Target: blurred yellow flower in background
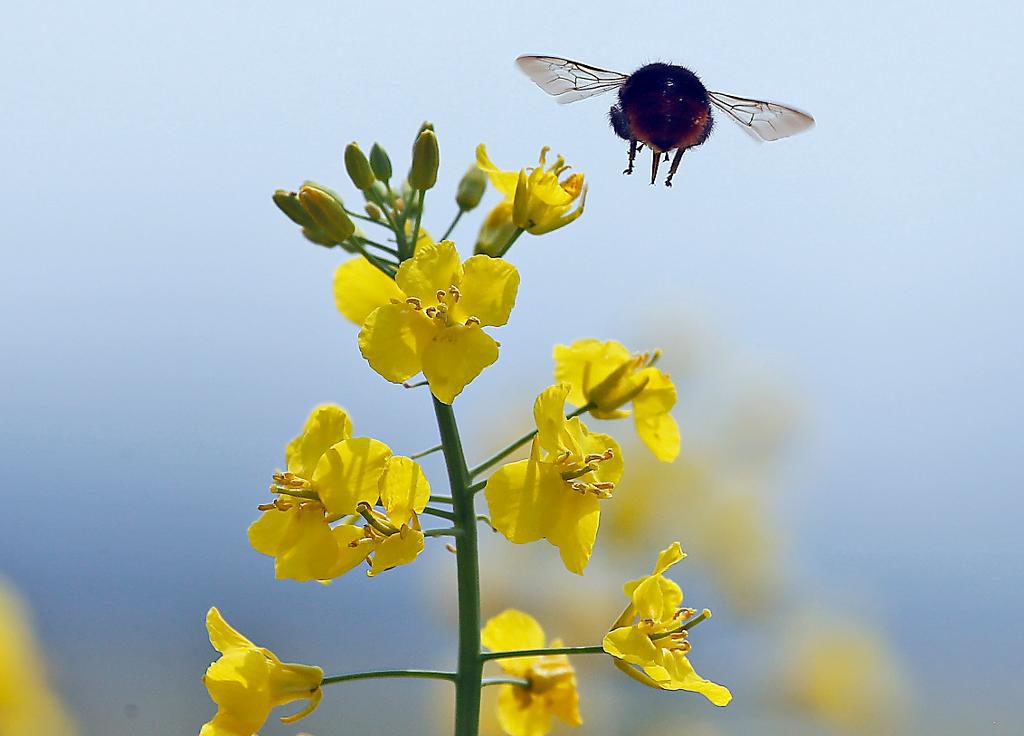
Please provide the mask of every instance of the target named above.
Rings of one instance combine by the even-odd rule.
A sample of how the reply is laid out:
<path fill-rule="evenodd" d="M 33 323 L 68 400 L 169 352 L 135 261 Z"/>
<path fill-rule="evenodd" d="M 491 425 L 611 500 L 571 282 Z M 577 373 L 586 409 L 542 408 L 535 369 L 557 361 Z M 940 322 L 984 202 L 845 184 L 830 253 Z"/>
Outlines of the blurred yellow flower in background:
<path fill-rule="evenodd" d="M 777 674 L 781 701 L 791 709 L 811 716 L 823 724 L 848 733 L 867 734 L 900 733 L 907 700 L 907 684 L 892 655 L 878 634 L 867 624 L 849 622 L 801 621 L 783 642 L 782 666 Z"/>
<path fill-rule="evenodd" d="M 733 699 L 728 689 L 699 676 L 685 656 L 691 649 L 688 639 L 689 629 L 711 616 L 706 608 L 699 616 L 694 609 L 682 608 L 683 592 L 675 582 L 664 577 L 662 573 L 686 557 L 677 541 L 660 553 L 652 574 L 626 584 L 623 591 L 632 600 L 604 639 L 604 649 L 616 659 L 641 668 L 643 673 L 624 665 L 620 666 L 627 674 L 652 687 L 667 690 L 683 690 L 700 693 L 717 706 L 727 705 Z"/>
<path fill-rule="evenodd" d="M 549 167 L 545 168 L 549 146 L 541 149 L 538 166 L 529 169 L 511 170 L 501 170 L 491 160 L 483 143 L 476 148 L 476 161 L 479 168 L 487 173 L 494 187 L 504 195 L 506 203 L 513 203 L 512 220 L 516 227 L 535 235 L 544 234 L 568 225 L 583 213 L 586 195 L 586 190 L 583 173 L 575 173 L 558 180 L 568 168 L 562 155 Z"/>
<path fill-rule="evenodd" d="M 256 646 L 227 623 L 215 607 L 208 611 L 206 623 L 212 646 L 223 655 L 208 667 L 203 679 L 211 698 L 219 706 L 216 715 L 201 728 L 200 736 L 252 736 L 263 726 L 273 708 L 300 700 L 309 700 L 307 706 L 298 713 L 281 719 L 285 723 L 294 722 L 310 714 L 318 705 L 322 697 L 321 684 L 324 672 L 318 667 L 299 664 L 284 663 L 270 650 Z"/>
<path fill-rule="evenodd" d="M 529 686 L 506 684 L 501 686 L 498 698 L 498 718 L 503 731 L 510 736 L 544 736 L 552 729 L 552 715 L 573 726 L 583 724 L 579 712 L 575 673 L 566 654 L 499 659 L 499 664 L 507 674 L 527 680 Z M 481 633 L 481 642 L 491 651 L 504 651 L 537 649 L 546 647 L 544 631 L 536 620 L 524 612 L 509 609 L 487 621 Z M 562 647 L 562 642 L 556 639 L 551 642 L 551 647 Z"/>
<path fill-rule="evenodd" d="M 373 369 L 389 381 L 402 383 L 422 371 L 435 397 L 448 405 L 485 368 L 498 360 L 498 343 L 481 329 L 485 326 L 500 326 L 506 323 L 515 302 L 519 284 L 519 274 L 509 262 L 476 254 L 461 264 L 453 242 L 443 241 L 418 248 L 413 258 L 402 262 L 393 283 L 382 274 L 370 278 L 366 265 L 342 265 L 335 276 L 335 297 L 340 311 L 355 321 L 363 317 L 359 340 L 360 351 Z"/>
<path fill-rule="evenodd" d="M 47 680 L 45 660 L 30 626 L 28 612 L 14 593 L 0 579 L 0 736 L 73 736 L 77 731 L 56 693 L 52 691 Z"/>
<path fill-rule="evenodd" d="M 608 435 L 590 432 L 578 417 L 565 419 L 565 401 L 570 391 L 568 384 L 547 388 L 537 399 L 534 406 L 534 417 L 538 430 L 529 459 L 505 465 L 488 479 L 485 490 L 493 526 L 513 543 L 522 544 L 545 538 L 559 549 L 562 560 L 568 570 L 581 575 L 592 553 L 600 518 L 600 500 L 610 498 L 624 468 L 619 445 Z"/>
<path fill-rule="evenodd" d="M 621 408 L 631 402 L 637 432 L 643 442 L 660 461 L 673 462 L 680 452 L 680 434 L 678 425 L 670 413 L 677 400 L 677 391 L 669 375 L 653 366 L 653 359 L 658 353 L 631 354 L 621 343 L 613 340 L 602 342 L 595 339 L 581 339 L 569 346 L 559 345 L 554 348 L 555 380 L 571 386 L 568 402 L 577 406 L 592 405 L 591 414 L 600 419 L 616 419 L 628 416 L 629 412 Z"/>

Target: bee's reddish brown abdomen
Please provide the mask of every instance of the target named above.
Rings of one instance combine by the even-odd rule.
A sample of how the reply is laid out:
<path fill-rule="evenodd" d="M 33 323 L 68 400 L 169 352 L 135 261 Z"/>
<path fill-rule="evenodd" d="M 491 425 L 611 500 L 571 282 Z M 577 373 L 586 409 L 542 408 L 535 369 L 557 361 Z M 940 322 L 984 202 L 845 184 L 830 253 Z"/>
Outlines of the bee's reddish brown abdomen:
<path fill-rule="evenodd" d="M 703 143 L 710 133 L 713 123 L 707 91 L 697 76 L 684 67 L 655 63 L 642 67 L 631 75 L 619 90 L 620 107 L 633 137 L 658 151 L 689 148 Z"/>

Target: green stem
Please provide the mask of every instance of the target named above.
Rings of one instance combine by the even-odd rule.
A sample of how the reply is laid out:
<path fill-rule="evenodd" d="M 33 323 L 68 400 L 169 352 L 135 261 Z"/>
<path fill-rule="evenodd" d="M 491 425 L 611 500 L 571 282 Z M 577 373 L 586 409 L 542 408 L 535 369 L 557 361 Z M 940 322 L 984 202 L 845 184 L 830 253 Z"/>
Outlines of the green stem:
<path fill-rule="evenodd" d="M 470 477 L 473 478 L 485 471 L 532 440 L 538 433 L 535 428 L 487 460 L 470 470 Z M 570 419 L 574 417 L 579 416 L 591 410 L 594 406 L 589 403 L 581 407 L 566 415 L 566 419 Z"/>
<path fill-rule="evenodd" d="M 359 237 L 358 240 L 362 245 L 376 248 L 396 257 L 399 255 L 397 249 L 391 247 L 366 238 Z"/>
<path fill-rule="evenodd" d="M 420 190 L 419 203 L 416 213 L 415 225 L 413 231 L 412 239 L 410 247 L 410 257 L 414 254 L 417 242 L 418 242 L 422 217 L 424 206 L 426 190 Z M 415 202 L 415 191 L 411 200 Z"/>
<path fill-rule="evenodd" d="M 369 198 L 379 206 L 384 216 L 387 220 L 388 225 L 395 235 L 400 262 L 411 256 L 411 251 L 407 246 L 405 237 L 404 228 L 399 226 L 392 214 L 388 204 L 374 194 L 372 190 L 367 190 Z"/>
<path fill-rule="evenodd" d="M 422 513 L 451 521 L 455 521 L 455 514 L 449 511 L 428 506 L 424 508 Z"/>
<path fill-rule="evenodd" d="M 507 677 L 495 677 L 491 678 L 483 678 L 481 685 L 483 687 L 506 684 L 519 686 L 522 687 L 530 687 L 530 681 L 523 678 Z"/>
<path fill-rule="evenodd" d="M 496 253 L 496 257 L 500 258 L 503 257 L 516 241 L 516 240 L 526 231 L 518 227 L 515 232 L 500 250 Z"/>
<path fill-rule="evenodd" d="M 553 655 L 560 654 L 575 655 L 604 653 L 604 648 L 600 645 L 590 646 L 564 647 L 501 651 L 483 653 L 480 657 L 484 660 L 492 660 L 519 657 Z"/>
<path fill-rule="evenodd" d="M 321 685 L 328 685 L 342 682 L 365 679 L 398 678 L 438 679 L 454 681 L 456 677 L 456 673 L 440 671 L 404 669 L 402 670 L 388 670 L 370 671 L 328 676 L 321 681 Z"/>
<path fill-rule="evenodd" d="M 432 537 L 449 536 L 458 537 L 461 533 L 460 529 L 453 527 L 447 527 L 449 528 L 424 530 L 424 537 Z"/>
<path fill-rule="evenodd" d="M 464 213 L 464 211 L 460 209 L 457 213 L 452 221 L 442 236 L 440 240 L 447 240 L 449 236 L 454 229 Z"/>
<path fill-rule="evenodd" d="M 449 496 L 430 495 L 429 500 L 431 502 L 439 503 L 452 504 L 453 502 L 453 498 Z"/>
<path fill-rule="evenodd" d="M 455 736 L 478 736 L 482 672 L 483 661 L 481 657 L 479 575 L 477 532 L 473 496 L 469 491 L 470 479 L 452 406 L 433 398 L 433 402 L 443 448 L 452 493 L 456 527 L 461 531 L 456 541 L 459 623 L 458 665 L 456 679 Z"/>
<path fill-rule="evenodd" d="M 439 444 L 424 450 L 408 456 L 412 459 L 418 459 L 429 455 L 439 451 L 443 450 L 443 445 Z"/>

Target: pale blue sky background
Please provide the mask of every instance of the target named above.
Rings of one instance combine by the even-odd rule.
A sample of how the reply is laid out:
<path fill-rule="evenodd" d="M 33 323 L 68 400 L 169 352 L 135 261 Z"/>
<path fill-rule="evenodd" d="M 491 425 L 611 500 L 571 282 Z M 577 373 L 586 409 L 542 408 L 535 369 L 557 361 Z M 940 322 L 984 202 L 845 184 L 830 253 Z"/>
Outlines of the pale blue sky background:
<path fill-rule="evenodd" d="M 582 336 L 672 335 L 674 326 L 698 324 L 803 398 L 806 424 L 780 508 L 797 574 L 812 596 L 871 615 L 884 625 L 936 719 L 974 732 L 1015 733 L 1021 722 L 1021 580 L 1020 313 L 1020 148 L 1021 7 L 1011 3 L 648 2 L 637 12 L 620 3 L 391 4 L 230 2 L 9 3 L 0 24 L 0 218 L 3 223 L 0 304 L 0 457 L 9 488 L 0 523 L 0 571 L 27 595 L 68 697 L 88 734 L 178 734 L 192 732 L 211 710 L 198 678 L 211 657 L 202 627 L 204 608 L 215 602 L 245 632 L 298 661 L 338 662 L 336 669 L 408 664 L 407 646 L 437 665 L 452 651 L 446 622 L 412 614 L 429 582 L 406 569 L 375 581 L 346 579 L 327 589 L 273 582 L 268 563 L 245 545 L 244 530 L 284 446 L 315 403 L 335 399 L 353 412 L 357 428 L 412 453 L 435 438 L 428 403 L 376 379 L 357 355 L 353 330 L 333 310 L 328 281 L 339 254 L 308 246 L 269 202 L 270 191 L 312 178 L 343 187 L 342 148 L 350 140 L 383 142 L 399 164 L 421 119 L 433 120 L 442 140 L 443 182 L 428 199 L 427 227 L 440 232 L 450 216 L 446 203 L 479 140 L 508 166 L 530 162 L 545 142 L 563 152 L 591 183 L 587 214 L 571 228 L 543 239 L 524 238 L 514 252 L 525 282 L 513 321 L 501 334 L 503 356 L 457 404 L 467 428 L 494 424 L 499 392 L 531 399 L 550 377 L 550 345 Z M 627 72 L 651 59 L 689 65 L 714 89 L 790 102 L 817 115 L 817 129 L 794 140 L 757 146 L 723 120 L 709 144 L 687 155 L 672 191 L 621 175 L 626 149 L 605 124 L 609 97 L 560 108 L 513 69 L 516 54 L 555 53 Z M 357 701 L 355 693 L 305 727 L 319 735 Z M 383 630 L 388 644 L 376 654 L 364 645 Z M 478 219 L 455 235 L 471 242 Z"/>

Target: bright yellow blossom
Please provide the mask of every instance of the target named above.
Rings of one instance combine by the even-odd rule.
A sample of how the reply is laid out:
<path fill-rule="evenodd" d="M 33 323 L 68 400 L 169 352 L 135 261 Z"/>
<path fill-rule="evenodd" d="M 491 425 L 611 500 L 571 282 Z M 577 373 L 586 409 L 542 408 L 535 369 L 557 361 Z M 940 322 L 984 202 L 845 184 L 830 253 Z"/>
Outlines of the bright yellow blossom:
<path fill-rule="evenodd" d="M 619 445 L 608 435 L 590 432 L 578 417 L 565 419 L 565 401 L 571 388 L 564 384 L 551 387 L 540 394 L 534 405 L 534 415 L 538 430 L 529 459 L 505 465 L 488 479 L 485 490 L 493 526 L 514 543 L 526 543 L 545 538 L 560 549 L 561 559 L 568 570 L 581 575 L 591 555 L 599 525 L 600 501 L 610 497 L 624 470 Z"/>
<path fill-rule="evenodd" d="M 505 201 L 513 204 L 513 221 L 516 226 L 534 235 L 544 234 L 565 226 L 574 221 L 583 213 L 586 195 L 586 189 L 582 172 L 564 177 L 560 182 L 559 177 L 569 168 L 561 155 L 550 167 L 545 168 L 549 146 L 541 149 L 538 166 L 530 169 L 510 170 L 500 170 L 489 157 L 483 143 L 476 148 L 476 161 L 479 168 L 487 173 L 494 187 L 504 195 Z"/>
<path fill-rule="evenodd" d="M 274 707 L 300 700 L 309 700 L 307 706 L 295 715 L 281 718 L 282 722 L 291 723 L 309 715 L 321 701 L 323 672 L 319 667 L 281 662 L 273 652 L 257 646 L 231 627 L 216 608 L 211 608 L 207 614 L 206 623 L 211 643 L 223 656 L 210 665 L 203 678 L 212 700 L 218 705 L 218 711 L 212 720 L 203 725 L 198 736 L 253 736 L 263 725 Z"/>
<path fill-rule="evenodd" d="M 366 266 L 352 266 L 343 273 L 340 268 L 335 281 L 335 291 L 340 311 L 351 318 L 364 317 L 359 337 L 360 350 L 372 368 L 389 381 L 402 383 L 422 371 L 436 399 L 449 404 L 485 368 L 497 360 L 499 344 L 482 330 L 483 326 L 504 326 L 514 305 L 519 283 L 518 271 L 509 262 L 478 254 L 461 263 L 453 242 L 444 241 L 433 245 L 421 246 L 412 258 L 403 262 L 393 283 L 379 279 L 363 280 Z"/>
<path fill-rule="evenodd" d="M 669 375 L 653 366 L 650 354 L 631 354 L 621 343 L 614 341 L 601 342 L 595 339 L 581 339 L 569 346 L 559 345 L 554 348 L 555 380 L 571 385 L 568 402 L 577 406 L 592 404 L 591 414 L 600 419 L 614 419 L 628 416 L 629 412 L 622 409 L 625 404 L 632 403 L 635 426 L 639 437 L 660 461 L 669 462 L 675 460 L 680 450 L 680 435 L 678 425 L 670 413 L 677 399 L 676 389 Z"/>
<path fill-rule="evenodd" d="M 728 689 L 701 677 L 696 673 L 686 656 L 691 647 L 688 641 L 689 629 L 711 615 L 706 608 L 699 616 L 694 609 L 682 608 L 683 593 L 678 585 L 661 574 L 685 557 L 678 541 L 661 552 L 652 574 L 626 584 L 623 589 L 631 601 L 603 641 L 604 650 L 617 659 L 617 666 L 631 676 L 650 687 L 668 690 L 683 690 L 700 693 L 717 706 L 728 705 L 732 696 Z M 638 665 L 643 671 L 637 670 L 628 665 Z"/>
<path fill-rule="evenodd" d="M 503 731 L 510 736 L 544 736 L 552 729 L 552 715 L 573 726 L 583 724 L 579 712 L 575 673 L 566 654 L 510 658 L 498 660 L 503 670 L 511 676 L 526 679 L 530 686 L 502 685 L 498 698 L 498 718 Z M 527 614 L 517 610 L 510 609 L 490 619 L 482 630 L 481 639 L 483 645 L 492 651 L 504 651 L 545 648 L 545 634 L 537 621 Z M 562 647 L 562 642 L 557 639 L 551 642 L 551 647 Z"/>
<path fill-rule="evenodd" d="M 39 736 L 74 736 L 76 730 L 60 701 L 47 682 L 45 660 L 29 624 L 29 618 L 20 600 L 0 580 L 0 733 L 4 736 L 26 735 Z"/>
<path fill-rule="evenodd" d="M 302 433 L 290 442 L 286 451 L 287 472 L 275 474 L 275 491 L 281 495 L 274 502 L 260 507 L 264 514 L 248 528 L 249 541 L 257 551 L 275 557 L 275 577 L 304 581 L 333 579 L 369 559 L 371 576 L 397 565 L 410 562 L 422 551 L 424 538 L 417 516 L 425 507 L 431 491 L 420 466 L 407 457 L 393 456 L 386 444 L 370 438 L 351 438 L 352 423 L 340 407 L 325 404 L 313 410 Z M 332 528 L 331 524 L 358 514 L 373 520 L 363 529 L 345 521 Z M 371 509 L 380 499 L 384 511 Z"/>

